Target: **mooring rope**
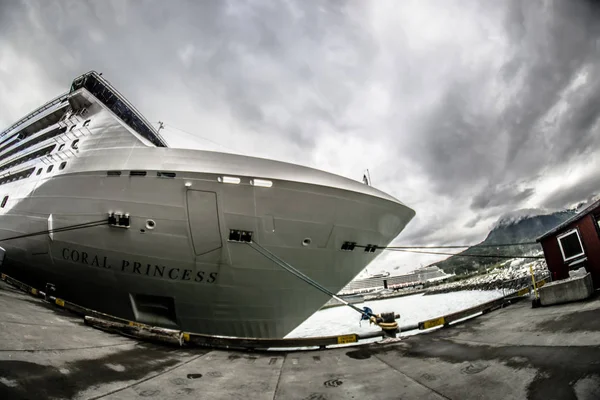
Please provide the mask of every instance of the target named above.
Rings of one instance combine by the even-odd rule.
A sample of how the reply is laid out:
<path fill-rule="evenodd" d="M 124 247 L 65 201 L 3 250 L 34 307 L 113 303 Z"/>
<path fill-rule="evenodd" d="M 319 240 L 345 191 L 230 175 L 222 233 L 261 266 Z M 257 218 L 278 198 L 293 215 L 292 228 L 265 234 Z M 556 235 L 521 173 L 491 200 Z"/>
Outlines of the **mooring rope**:
<path fill-rule="evenodd" d="M 98 226 L 107 225 L 109 221 L 105 220 L 87 222 L 85 223 L 76 224 L 58 228 L 18 235 L 16 236 L 5 238 L 0 238 L 0 242 L 30 237 L 49 234 L 52 233 L 64 232 L 74 230 L 94 227 Z"/>
<path fill-rule="evenodd" d="M 343 304 L 348 306 L 362 315 L 367 315 L 369 318 L 375 315 L 359 308 L 342 299 L 332 292 L 324 287 L 314 280 L 292 266 L 256 242 L 246 242 L 250 247 L 265 257 L 312 286 Z"/>

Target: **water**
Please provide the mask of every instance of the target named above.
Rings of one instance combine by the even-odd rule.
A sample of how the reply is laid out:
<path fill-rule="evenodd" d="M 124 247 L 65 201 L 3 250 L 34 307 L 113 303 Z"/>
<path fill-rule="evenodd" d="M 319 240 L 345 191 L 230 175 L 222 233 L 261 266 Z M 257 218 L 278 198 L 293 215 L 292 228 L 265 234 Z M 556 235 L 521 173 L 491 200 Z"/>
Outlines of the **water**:
<path fill-rule="evenodd" d="M 423 294 L 373 301 L 368 301 L 354 305 L 360 308 L 366 306 L 371 308 L 374 313 L 389 312 L 396 312 L 402 317 L 398 320 L 399 326 L 412 325 L 422 321 L 459 311 L 502 297 L 504 293 L 500 290 L 492 291 L 464 291 L 424 296 Z M 369 321 L 364 321 L 359 325 L 360 315 L 354 310 L 346 306 L 340 306 L 319 311 L 314 314 L 286 337 L 307 337 L 335 335 L 352 333 L 363 334 L 381 330 L 376 325 L 369 325 Z"/>

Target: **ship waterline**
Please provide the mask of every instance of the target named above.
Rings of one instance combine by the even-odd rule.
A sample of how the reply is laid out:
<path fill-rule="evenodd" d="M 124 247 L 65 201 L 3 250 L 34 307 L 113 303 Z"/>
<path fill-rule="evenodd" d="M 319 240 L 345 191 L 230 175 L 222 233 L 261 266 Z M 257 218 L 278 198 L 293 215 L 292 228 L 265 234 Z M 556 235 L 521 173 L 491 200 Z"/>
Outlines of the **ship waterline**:
<path fill-rule="evenodd" d="M 80 127 L 63 131 L 70 151 L 53 151 L 40 157 L 31 156 L 8 173 L 19 177 L 0 186 L 8 198 L 0 209 L 0 239 L 20 234 L 59 228 L 108 218 L 108 214 L 128 216 L 124 226 L 115 223 L 6 241 L 1 244 L 6 253 L 2 271 L 39 287 L 52 282 L 61 297 L 96 310 L 136 321 L 206 334 L 255 337 L 283 337 L 327 302 L 328 297 L 267 259 L 237 237 L 234 232 L 248 232 L 256 242 L 336 294 L 379 254 L 359 250 L 341 251 L 344 241 L 385 246 L 399 234 L 414 215 L 414 211 L 389 195 L 361 183 L 306 167 L 251 157 L 203 151 L 167 148 L 149 142 L 84 87 L 70 94 L 69 107 L 85 104 L 87 114 L 72 125 Z M 49 142 L 38 139 L 28 152 L 38 154 Z M 50 120 L 47 127 L 34 134 L 39 138 L 61 123 Z M 2 146 L 10 137 L 0 142 L 0 158 L 18 144 Z M 15 164 L 18 153 L 0 162 Z M 23 179 L 17 172 L 36 170 Z"/>

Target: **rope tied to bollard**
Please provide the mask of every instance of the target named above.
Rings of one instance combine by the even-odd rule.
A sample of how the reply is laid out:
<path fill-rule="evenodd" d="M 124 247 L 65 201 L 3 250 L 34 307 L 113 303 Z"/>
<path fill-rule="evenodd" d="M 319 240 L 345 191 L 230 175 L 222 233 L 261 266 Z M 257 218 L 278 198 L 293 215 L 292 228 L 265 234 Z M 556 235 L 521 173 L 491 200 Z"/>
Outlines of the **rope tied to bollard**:
<path fill-rule="evenodd" d="M 364 306 L 363 310 L 342 299 L 335 294 L 324 287 L 271 252 L 267 249 L 255 242 L 244 242 L 260 254 L 307 283 L 312 286 L 343 304 L 348 306 L 361 314 L 361 320 L 368 319 L 371 323 L 380 327 L 386 336 L 394 337 L 398 330 L 398 325 L 395 319 L 401 317 L 393 312 L 389 313 L 376 314 L 369 308 Z"/>
<path fill-rule="evenodd" d="M 386 335 L 387 336 L 392 336 L 398 333 L 398 322 L 395 320 L 401 316 L 392 312 L 387 313 L 375 314 L 372 311 L 369 307 L 364 307 L 362 315 L 360 321 L 368 320 L 370 325 L 373 324 L 379 326 Z"/>

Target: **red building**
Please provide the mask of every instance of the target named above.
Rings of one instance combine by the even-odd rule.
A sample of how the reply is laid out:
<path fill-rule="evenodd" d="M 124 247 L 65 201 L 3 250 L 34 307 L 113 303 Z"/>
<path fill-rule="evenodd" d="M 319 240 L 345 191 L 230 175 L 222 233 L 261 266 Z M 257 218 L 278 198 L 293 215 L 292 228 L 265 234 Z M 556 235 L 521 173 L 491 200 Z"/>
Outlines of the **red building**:
<path fill-rule="evenodd" d="M 577 214 L 537 239 L 542 246 L 547 264 L 554 280 L 569 278 L 569 271 L 584 267 L 591 273 L 594 289 L 600 288 L 600 199 Z"/>

